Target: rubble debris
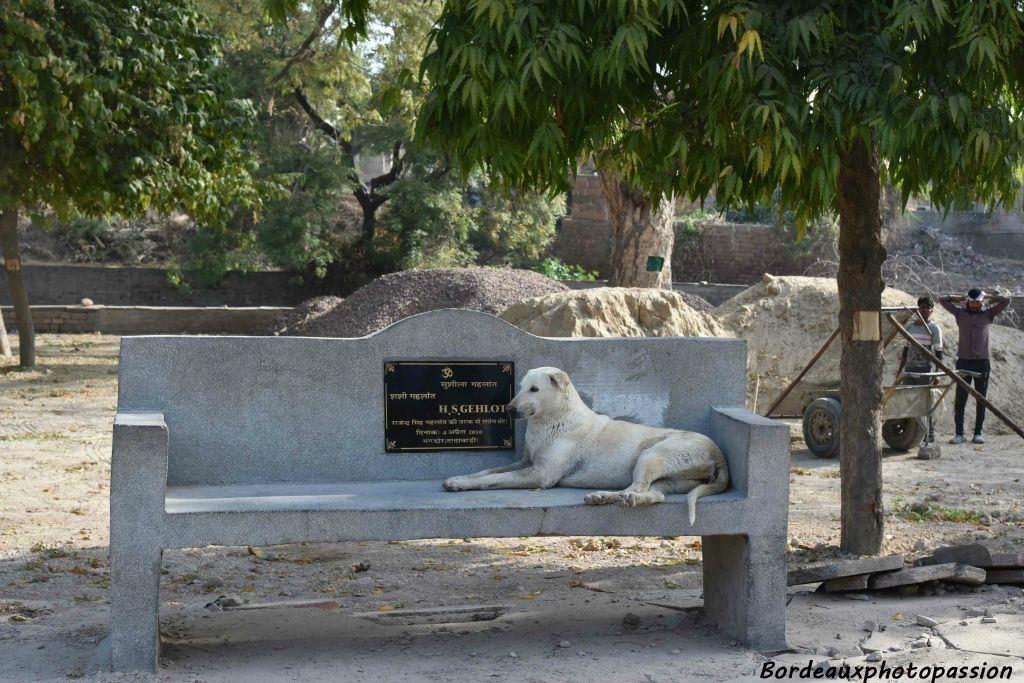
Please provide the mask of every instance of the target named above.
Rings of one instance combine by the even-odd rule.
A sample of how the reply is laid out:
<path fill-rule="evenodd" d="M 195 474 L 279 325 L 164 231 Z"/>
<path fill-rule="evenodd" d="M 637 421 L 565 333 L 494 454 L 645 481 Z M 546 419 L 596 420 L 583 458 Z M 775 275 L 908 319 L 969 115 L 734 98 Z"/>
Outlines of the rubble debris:
<path fill-rule="evenodd" d="M 986 569 L 993 568 L 1019 569 L 1024 570 L 1024 550 L 1009 550 L 997 549 L 991 544 L 977 542 L 975 543 L 942 547 L 935 550 L 931 557 L 922 559 L 922 564 L 960 563 Z"/>
<path fill-rule="evenodd" d="M 860 574 L 852 576 L 826 580 L 822 585 L 825 591 L 829 593 L 857 590 L 867 590 L 870 574 Z"/>
<path fill-rule="evenodd" d="M 903 569 L 904 561 L 900 554 L 880 557 L 867 557 L 850 560 L 846 560 L 790 571 L 787 576 L 787 585 L 791 586 L 824 581 L 852 576 Z"/>
<path fill-rule="evenodd" d="M 872 575 L 869 584 L 871 589 L 880 589 L 914 585 L 935 580 L 972 585 L 979 585 L 985 582 L 985 570 L 974 566 L 952 563 L 905 568 L 895 572 Z"/>
<path fill-rule="evenodd" d="M 1024 584 L 1024 568 L 1016 568 L 1012 569 L 986 569 L 986 584 Z"/>

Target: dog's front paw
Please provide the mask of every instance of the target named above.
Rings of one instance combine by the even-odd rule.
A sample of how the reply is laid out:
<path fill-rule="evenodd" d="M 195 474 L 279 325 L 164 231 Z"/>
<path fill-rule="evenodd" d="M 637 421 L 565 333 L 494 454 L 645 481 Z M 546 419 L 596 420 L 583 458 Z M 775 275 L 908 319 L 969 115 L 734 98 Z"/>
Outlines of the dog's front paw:
<path fill-rule="evenodd" d="M 467 480 L 462 477 L 453 477 L 443 481 L 443 488 L 448 491 L 459 491 L 468 490 Z"/>
<path fill-rule="evenodd" d="M 617 503 L 620 498 L 620 494 L 617 492 L 603 491 L 596 491 L 586 495 L 584 500 L 587 505 L 604 505 Z"/>
<path fill-rule="evenodd" d="M 664 501 L 664 495 L 657 491 L 638 492 L 632 491 L 619 493 L 619 499 L 614 502 L 621 507 L 636 507 L 653 505 Z"/>

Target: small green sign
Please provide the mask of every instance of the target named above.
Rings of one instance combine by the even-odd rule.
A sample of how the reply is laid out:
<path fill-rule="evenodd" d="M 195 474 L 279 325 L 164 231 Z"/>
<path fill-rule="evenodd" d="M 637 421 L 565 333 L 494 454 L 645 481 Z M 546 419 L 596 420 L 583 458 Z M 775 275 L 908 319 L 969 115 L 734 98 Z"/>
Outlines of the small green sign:
<path fill-rule="evenodd" d="M 649 272 L 662 272 L 665 258 L 661 256 L 648 256 L 646 264 L 646 270 Z"/>

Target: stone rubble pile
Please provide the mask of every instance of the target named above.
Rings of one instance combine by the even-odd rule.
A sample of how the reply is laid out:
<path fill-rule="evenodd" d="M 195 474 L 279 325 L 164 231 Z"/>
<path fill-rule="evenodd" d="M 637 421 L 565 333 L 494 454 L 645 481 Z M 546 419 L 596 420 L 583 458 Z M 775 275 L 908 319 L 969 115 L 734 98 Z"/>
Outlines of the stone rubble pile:
<path fill-rule="evenodd" d="M 848 559 L 816 564 L 788 571 L 787 582 L 789 586 L 820 583 L 818 590 L 826 593 L 896 589 L 903 594 L 933 594 L 939 590 L 954 590 L 953 586 L 979 586 L 983 584 L 1024 584 L 1024 550 L 1004 550 L 988 541 L 938 548 L 930 555 L 919 558 L 908 567 L 902 555 Z"/>

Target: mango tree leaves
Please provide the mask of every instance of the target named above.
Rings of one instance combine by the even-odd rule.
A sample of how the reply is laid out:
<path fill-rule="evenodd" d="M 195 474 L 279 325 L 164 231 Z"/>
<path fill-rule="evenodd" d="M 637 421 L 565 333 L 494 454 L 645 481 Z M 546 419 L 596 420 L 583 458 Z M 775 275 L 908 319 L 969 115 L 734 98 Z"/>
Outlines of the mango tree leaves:
<path fill-rule="evenodd" d="M 926 194 L 941 208 L 963 207 L 976 202 L 1011 205 L 1020 185 L 1020 167 L 1024 152 L 1024 119 L 1021 115 L 1024 72 L 1024 10 L 1010 0 L 985 3 L 918 0 L 887 2 L 735 2 L 580 0 L 571 4 L 538 0 L 447 0 L 421 71 L 431 87 L 417 124 L 420 137 L 446 146 L 463 171 L 481 163 L 508 185 L 548 190 L 567 189 L 578 159 L 592 155 L 614 160 L 625 177 L 655 195 L 674 193 L 701 199 L 714 190 L 718 205 L 779 201 L 781 210 L 794 210 L 798 225 L 835 211 L 840 148 L 857 139 L 874 140 L 883 163 L 882 171 L 905 195 Z"/>

